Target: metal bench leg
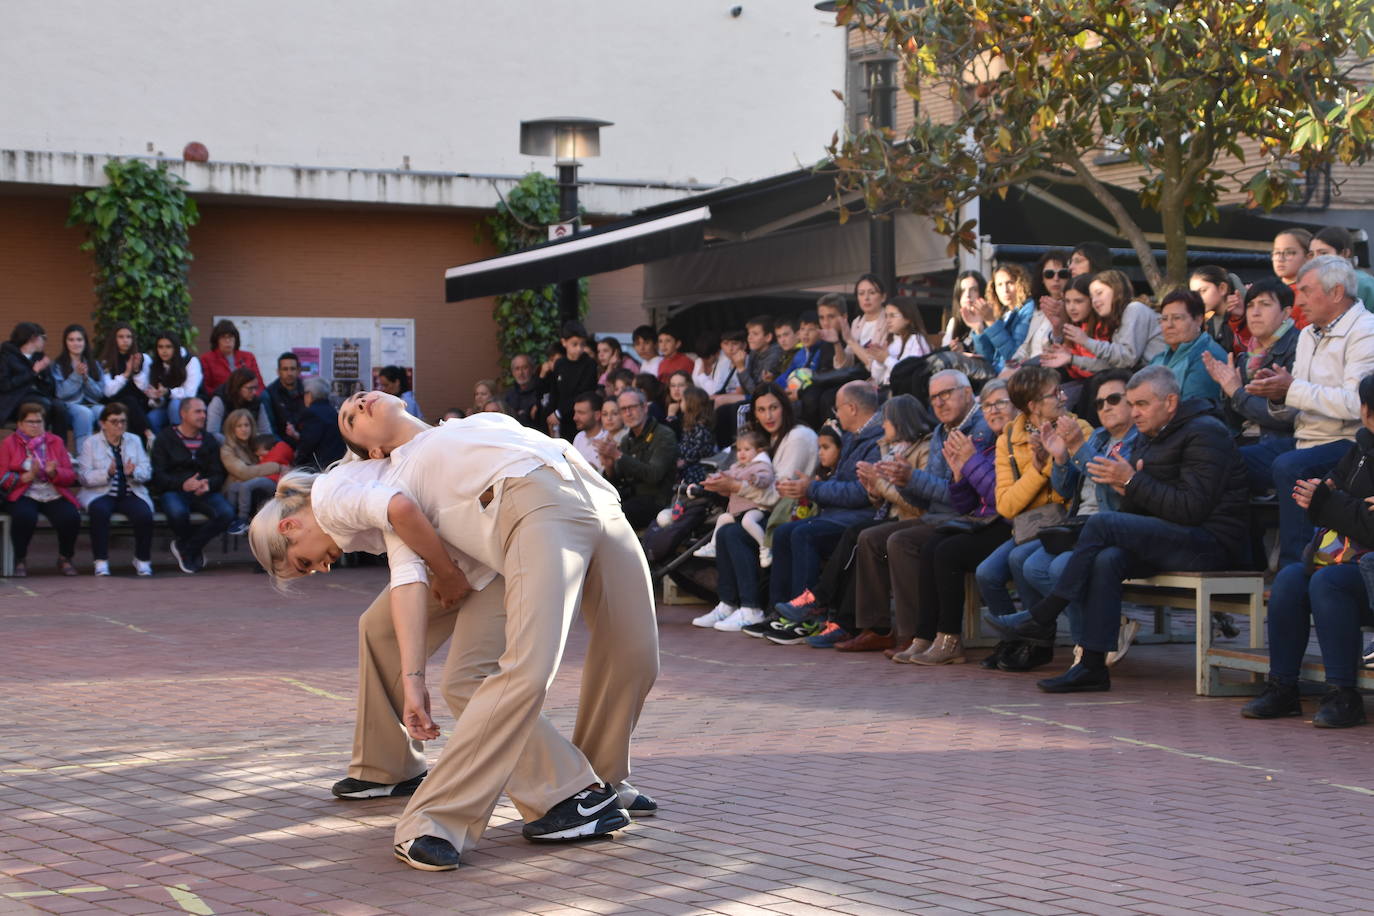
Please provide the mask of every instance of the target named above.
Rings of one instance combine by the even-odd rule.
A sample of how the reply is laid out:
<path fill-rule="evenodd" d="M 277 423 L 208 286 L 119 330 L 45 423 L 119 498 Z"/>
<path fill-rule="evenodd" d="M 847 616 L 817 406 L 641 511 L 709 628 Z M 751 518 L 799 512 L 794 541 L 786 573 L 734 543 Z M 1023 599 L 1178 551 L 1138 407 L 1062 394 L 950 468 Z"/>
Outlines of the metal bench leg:
<path fill-rule="evenodd" d="M 1209 653 L 1212 640 L 1212 624 L 1210 610 L 1210 591 L 1204 582 L 1199 581 L 1195 590 L 1194 603 L 1196 620 L 1196 693 L 1200 696 L 1211 696 L 1214 685 L 1214 672 L 1210 665 Z"/>

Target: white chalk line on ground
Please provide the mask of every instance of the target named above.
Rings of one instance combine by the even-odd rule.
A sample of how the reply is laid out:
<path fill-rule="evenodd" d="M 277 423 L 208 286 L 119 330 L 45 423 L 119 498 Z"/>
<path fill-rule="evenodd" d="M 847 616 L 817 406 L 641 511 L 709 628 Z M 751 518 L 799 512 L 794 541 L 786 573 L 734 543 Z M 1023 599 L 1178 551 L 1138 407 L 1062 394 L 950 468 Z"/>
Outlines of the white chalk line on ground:
<path fill-rule="evenodd" d="M 183 911 L 201 916 L 214 916 L 214 910 L 192 891 L 187 884 L 165 885 L 149 885 L 129 884 L 120 889 L 127 889 L 146 886 L 161 886 Z M 52 896 L 72 896 L 76 895 L 109 892 L 111 888 L 98 885 L 87 885 L 64 888 L 28 891 L 6 892 L 3 897 L 18 900 Z"/>

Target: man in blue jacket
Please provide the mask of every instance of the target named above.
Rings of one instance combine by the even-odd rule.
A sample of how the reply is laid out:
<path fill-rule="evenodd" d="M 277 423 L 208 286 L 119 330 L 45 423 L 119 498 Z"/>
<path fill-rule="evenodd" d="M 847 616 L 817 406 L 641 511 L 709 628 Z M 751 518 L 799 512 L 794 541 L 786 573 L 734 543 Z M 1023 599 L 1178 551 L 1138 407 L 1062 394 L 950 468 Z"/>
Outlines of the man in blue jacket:
<path fill-rule="evenodd" d="M 876 462 L 879 457 L 878 440 L 883 436 L 883 426 L 878 411 L 879 401 L 877 389 L 870 382 L 856 381 L 844 385 L 836 395 L 835 411 L 844 435 L 840 457 L 834 473 L 825 481 L 805 478 L 778 481 L 776 486 L 781 497 L 797 499 L 806 497 L 821 510 L 816 516 L 780 526 L 774 531 L 772 549 L 774 557 L 770 579 L 771 602 L 775 604 L 786 601 L 815 585 L 819 577 L 823 560 L 849 526 L 872 515 L 874 510 L 867 492 L 858 479 L 857 467 L 860 462 Z"/>

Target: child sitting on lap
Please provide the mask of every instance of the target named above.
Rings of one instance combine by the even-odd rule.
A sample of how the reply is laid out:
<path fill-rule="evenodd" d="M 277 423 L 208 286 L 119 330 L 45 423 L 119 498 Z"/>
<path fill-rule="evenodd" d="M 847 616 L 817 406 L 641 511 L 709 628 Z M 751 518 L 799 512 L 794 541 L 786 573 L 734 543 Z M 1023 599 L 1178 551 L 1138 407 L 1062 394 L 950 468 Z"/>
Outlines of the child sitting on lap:
<path fill-rule="evenodd" d="M 773 484 L 775 476 L 771 460 L 766 451 L 768 440 L 765 434 L 758 430 L 743 430 L 738 434 L 735 445 L 736 461 L 723 475 L 758 489 L 768 489 Z M 760 545 L 765 556 L 765 525 L 768 511 L 754 501 L 738 493 L 732 493 L 725 511 L 717 517 L 716 532 L 724 525 L 738 522 Z M 714 535 L 710 542 L 695 552 L 694 556 L 707 558 L 716 557 Z"/>

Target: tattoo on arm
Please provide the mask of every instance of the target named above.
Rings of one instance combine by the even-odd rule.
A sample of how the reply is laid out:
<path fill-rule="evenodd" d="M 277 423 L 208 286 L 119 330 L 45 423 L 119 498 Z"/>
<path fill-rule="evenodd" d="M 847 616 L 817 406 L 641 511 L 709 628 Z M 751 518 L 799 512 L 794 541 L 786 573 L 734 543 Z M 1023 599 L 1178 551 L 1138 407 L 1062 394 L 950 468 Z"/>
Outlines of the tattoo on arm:
<path fill-rule="evenodd" d="M 407 677 L 412 677 L 425 678 L 425 670 L 416 670 L 418 671 L 406 672 L 404 676 Z"/>

